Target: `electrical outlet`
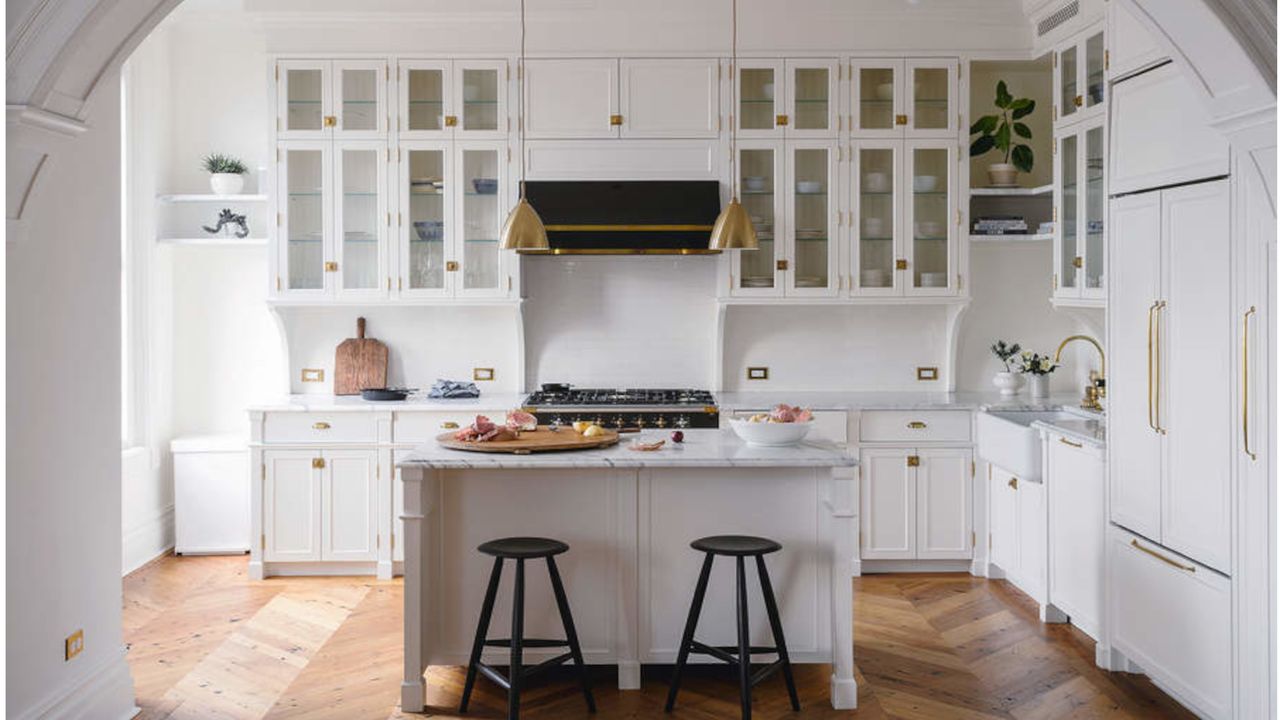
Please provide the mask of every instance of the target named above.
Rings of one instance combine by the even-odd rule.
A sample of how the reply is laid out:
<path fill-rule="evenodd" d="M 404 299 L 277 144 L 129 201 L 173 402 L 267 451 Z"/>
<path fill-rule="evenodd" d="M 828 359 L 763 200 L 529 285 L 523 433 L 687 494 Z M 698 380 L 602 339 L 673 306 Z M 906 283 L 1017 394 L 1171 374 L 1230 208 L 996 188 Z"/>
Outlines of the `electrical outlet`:
<path fill-rule="evenodd" d="M 934 381 L 938 380 L 938 367 L 917 367 L 916 370 L 917 381 Z"/>
<path fill-rule="evenodd" d="M 495 372 L 494 368 L 485 368 L 477 367 L 473 369 L 473 381 L 493 381 L 495 378 Z"/>
<path fill-rule="evenodd" d="M 84 637 L 82 629 L 78 629 L 65 639 L 65 660 L 69 661 L 79 655 L 84 650 Z"/>
<path fill-rule="evenodd" d="M 769 376 L 769 370 L 767 366 L 762 367 L 747 367 L 747 380 L 768 380 Z"/>
<path fill-rule="evenodd" d="M 308 368 L 303 368 L 301 372 L 301 381 L 305 383 L 318 382 L 324 382 L 324 369 Z"/>

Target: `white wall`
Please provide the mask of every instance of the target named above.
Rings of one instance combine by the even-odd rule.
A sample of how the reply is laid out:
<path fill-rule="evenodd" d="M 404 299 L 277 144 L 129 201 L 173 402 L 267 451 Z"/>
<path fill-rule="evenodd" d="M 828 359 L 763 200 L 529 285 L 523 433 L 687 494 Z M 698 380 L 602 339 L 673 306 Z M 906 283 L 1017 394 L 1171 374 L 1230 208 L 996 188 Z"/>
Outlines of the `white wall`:
<path fill-rule="evenodd" d="M 1032 139 L 1028 141 L 1015 136 L 1015 141 L 1031 146 L 1034 156 L 1033 171 L 1019 175 L 1019 184 L 1024 187 L 1036 187 L 1051 184 L 1053 180 L 1052 92 L 1052 69 L 1051 55 L 1034 62 L 973 62 L 970 80 L 970 124 L 982 116 L 1001 112 L 994 104 L 997 81 L 1004 80 L 1010 93 L 1016 98 L 1028 98 L 1035 101 L 1036 107 L 1032 114 L 1020 119 L 1031 130 Z M 990 164 L 1004 161 L 1000 152 L 993 150 L 970 160 L 970 175 L 973 186 L 982 187 L 988 185 L 987 168 Z"/>

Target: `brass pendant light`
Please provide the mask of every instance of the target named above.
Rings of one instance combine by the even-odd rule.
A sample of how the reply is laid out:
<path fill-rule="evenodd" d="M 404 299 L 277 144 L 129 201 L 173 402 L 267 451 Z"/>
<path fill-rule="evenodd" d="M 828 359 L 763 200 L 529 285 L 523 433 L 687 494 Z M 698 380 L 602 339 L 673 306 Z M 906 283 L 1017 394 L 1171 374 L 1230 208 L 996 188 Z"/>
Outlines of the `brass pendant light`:
<path fill-rule="evenodd" d="M 520 64 L 518 74 L 520 79 L 518 120 L 520 144 L 520 171 L 519 200 L 517 204 L 510 212 L 501 229 L 500 244 L 501 249 L 521 251 L 549 251 L 549 244 L 544 224 L 525 196 L 524 122 L 523 107 L 524 84 L 523 73 L 525 62 L 525 2 L 521 0 L 520 5 L 521 39 Z"/>
<path fill-rule="evenodd" d="M 718 217 L 712 231 L 709 244 L 709 249 L 720 250 L 738 249 L 743 250 L 758 250 L 759 244 L 755 229 L 746 211 L 739 202 L 737 189 L 738 183 L 736 139 L 736 128 L 737 120 L 731 116 L 730 130 L 731 180 L 731 200 Z M 733 88 L 733 106 L 736 112 L 738 108 L 737 96 L 739 80 L 736 76 L 738 72 L 736 52 L 737 30 L 737 0 L 732 0 L 731 81 Z"/>

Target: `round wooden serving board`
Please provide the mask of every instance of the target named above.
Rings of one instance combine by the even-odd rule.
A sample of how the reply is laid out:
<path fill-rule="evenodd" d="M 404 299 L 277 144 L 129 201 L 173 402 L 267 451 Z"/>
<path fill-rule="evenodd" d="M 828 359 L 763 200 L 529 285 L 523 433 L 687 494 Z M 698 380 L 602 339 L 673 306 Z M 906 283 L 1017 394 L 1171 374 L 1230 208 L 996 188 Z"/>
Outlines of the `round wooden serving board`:
<path fill-rule="evenodd" d="M 558 432 L 552 432 L 549 427 L 540 425 L 536 431 L 523 431 L 518 439 L 512 440 L 478 442 L 457 440 L 452 432 L 439 435 L 436 439 L 441 446 L 453 449 L 476 452 L 526 454 L 537 452 L 579 450 L 610 446 L 620 441 L 618 433 L 606 429 L 604 434 L 587 438 L 568 427 L 562 427 Z"/>

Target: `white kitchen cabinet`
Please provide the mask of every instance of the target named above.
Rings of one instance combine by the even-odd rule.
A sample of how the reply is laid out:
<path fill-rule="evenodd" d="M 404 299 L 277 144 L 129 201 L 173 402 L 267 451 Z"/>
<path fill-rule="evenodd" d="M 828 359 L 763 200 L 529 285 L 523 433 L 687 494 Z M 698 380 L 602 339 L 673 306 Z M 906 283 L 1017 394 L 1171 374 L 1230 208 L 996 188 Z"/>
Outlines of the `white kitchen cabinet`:
<path fill-rule="evenodd" d="M 1170 63 L 1115 84 L 1110 129 L 1110 194 L 1121 194 L 1222 176 L 1228 173 L 1230 160 L 1229 145 L 1220 132 L 1210 126 L 1208 113 L 1176 63 Z"/>
<path fill-rule="evenodd" d="M 1208 718 L 1227 718 L 1232 716 L 1233 663 L 1232 658 L 1232 604 L 1231 581 L 1211 569 L 1114 526 L 1109 534 L 1111 644 L 1164 688 L 1199 715 Z"/>
<path fill-rule="evenodd" d="M 278 214 L 275 291 L 277 295 L 287 294 L 295 297 L 324 298 L 333 292 L 334 283 L 329 270 L 332 254 L 333 202 L 332 143 L 326 140 L 304 140 L 300 141 L 282 141 L 277 148 Z"/>
<path fill-rule="evenodd" d="M 396 126 L 400 139 L 506 139 L 510 126 L 507 98 L 509 71 L 506 60 L 430 60 L 406 59 L 398 63 L 398 116 Z"/>
<path fill-rule="evenodd" d="M 1107 4 L 1107 25 L 1106 30 L 1109 47 L 1106 52 L 1106 67 L 1108 79 L 1114 81 L 1151 67 L 1167 59 L 1167 55 L 1124 2 Z"/>
<path fill-rule="evenodd" d="M 573 139 L 616 138 L 620 124 L 618 82 L 618 60 L 614 58 L 582 58 L 578 59 L 539 59 L 526 61 L 524 66 L 525 118 L 525 134 L 530 139 Z"/>
<path fill-rule="evenodd" d="M 1110 388 L 1126 388 L 1111 398 L 1111 433 L 1115 446 L 1111 506 L 1113 521 L 1168 548 L 1223 572 L 1231 572 L 1231 468 L 1235 458 L 1234 372 L 1237 323 L 1233 307 L 1230 238 L 1230 187 L 1227 181 L 1214 181 L 1116 200 L 1112 213 L 1125 240 L 1112 256 L 1118 273 L 1110 317 L 1112 368 Z"/>
<path fill-rule="evenodd" d="M 972 452 L 968 449 L 942 448 L 898 448 L 862 447 L 860 456 L 861 486 L 862 559 L 967 559 L 971 557 L 973 542 L 971 504 Z"/>
<path fill-rule="evenodd" d="M 781 140 L 743 140 L 738 142 L 739 197 L 756 230 L 759 247 L 755 250 L 730 253 L 730 294 L 739 297 L 762 296 L 782 296 L 783 284 L 778 274 L 779 263 L 786 261 L 786 246 L 782 239 L 786 236 L 787 202 L 784 144 Z"/>
<path fill-rule="evenodd" d="M 622 58 L 620 62 L 620 136 L 624 138 L 717 138 L 721 128 L 720 87 L 720 60 L 715 58 Z"/>
<path fill-rule="evenodd" d="M 1059 129 L 1054 140 L 1058 161 L 1055 165 L 1055 214 L 1053 296 L 1055 304 L 1065 306 L 1100 306 L 1106 303 L 1106 234 L 1105 219 L 1107 204 L 1105 118 L 1100 116 L 1091 120 L 1067 125 Z"/>
<path fill-rule="evenodd" d="M 988 464 L 987 470 L 988 490 L 989 561 L 998 567 L 1000 572 L 992 574 L 992 577 L 1012 577 L 1017 575 L 1017 491 L 1018 481 L 1015 476 L 1002 468 Z"/>
<path fill-rule="evenodd" d="M 322 475 L 322 520 L 321 527 L 323 544 L 322 559 L 334 561 L 373 561 L 377 559 L 379 541 L 377 520 L 378 494 L 377 476 L 379 472 L 376 450 L 339 450 L 327 449 L 321 454 L 325 464 Z"/>
<path fill-rule="evenodd" d="M 277 136 L 282 139 L 377 139 L 386 137 L 388 113 L 386 94 L 387 66 L 384 60 L 279 60 L 276 66 L 276 86 Z"/>
<path fill-rule="evenodd" d="M 1105 114 L 1106 90 L 1106 56 L 1104 24 L 1100 22 L 1082 31 L 1055 49 L 1053 57 L 1054 67 L 1054 120 L 1055 126 L 1094 118 Z"/>
<path fill-rule="evenodd" d="M 262 490 L 262 558 L 268 562 L 291 561 L 317 561 L 322 559 L 322 498 L 320 454 L 313 450 L 272 450 L 263 453 L 265 468 Z"/>
<path fill-rule="evenodd" d="M 955 139 L 959 129 L 958 81 L 959 65 L 958 60 L 947 58 L 892 58 L 888 59 L 854 59 L 850 66 L 851 95 L 853 102 L 850 131 L 856 138 L 924 138 Z"/>
<path fill-rule="evenodd" d="M 734 114 L 739 136 L 750 138 L 836 138 L 842 128 L 839 101 L 839 63 L 834 59 L 810 58 L 781 60 L 751 59 L 740 60 L 735 80 L 738 84 L 738 106 Z"/>
<path fill-rule="evenodd" d="M 1016 490 L 1015 508 L 1017 528 L 1016 554 L 1017 558 L 1017 571 L 1010 578 L 1015 584 L 1043 607 L 1046 595 L 1047 539 L 1046 493 L 1043 483 L 1019 478 Z"/>
<path fill-rule="evenodd" d="M 1046 433 L 1044 440 L 1045 483 L 1048 495 L 1048 602 L 1070 617 L 1070 621 L 1098 641 L 1103 616 L 1106 519 L 1105 506 L 1105 461 L 1102 449 Z"/>

